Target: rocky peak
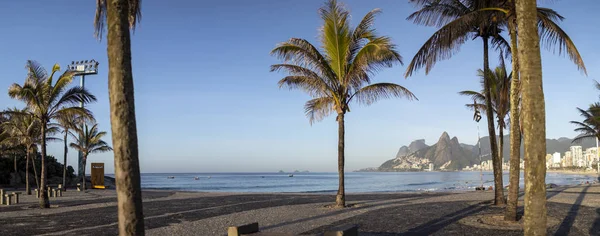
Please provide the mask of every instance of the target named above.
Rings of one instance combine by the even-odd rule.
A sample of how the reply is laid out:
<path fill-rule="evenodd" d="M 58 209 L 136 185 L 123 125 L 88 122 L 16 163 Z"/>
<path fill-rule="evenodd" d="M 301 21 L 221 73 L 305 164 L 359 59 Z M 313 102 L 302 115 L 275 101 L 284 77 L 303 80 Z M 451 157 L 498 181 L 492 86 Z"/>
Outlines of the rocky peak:
<path fill-rule="evenodd" d="M 447 132 L 443 132 L 438 141 L 438 143 L 442 142 L 449 143 L 450 139 L 450 137 L 448 133 Z"/>

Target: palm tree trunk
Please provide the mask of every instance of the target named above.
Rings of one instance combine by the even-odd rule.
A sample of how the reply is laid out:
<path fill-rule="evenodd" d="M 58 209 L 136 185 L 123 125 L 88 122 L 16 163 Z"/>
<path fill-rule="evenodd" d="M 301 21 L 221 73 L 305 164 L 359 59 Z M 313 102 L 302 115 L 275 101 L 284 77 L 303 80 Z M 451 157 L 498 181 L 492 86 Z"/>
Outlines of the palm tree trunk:
<path fill-rule="evenodd" d="M 67 160 L 68 148 L 67 143 L 68 133 L 68 129 L 65 129 L 64 142 L 64 151 L 63 170 L 62 188 L 66 189 L 66 182 L 67 164 Z"/>
<path fill-rule="evenodd" d="M 488 125 L 488 129 L 490 140 L 490 145 L 492 157 L 493 170 L 495 187 L 495 192 L 494 205 L 503 205 L 504 203 L 503 189 L 502 170 L 502 163 L 500 158 L 499 160 L 496 138 L 494 117 L 492 109 L 486 109 L 486 114 Z M 491 88 L 490 90 L 489 71 L 490 73 L 489 64 L 488 53 L 489 49 L 488 44 L 488 37 L 482 37 L 484 44 L 484 84 L 486 104 L 487 108 L 492 108 Z"/>
<path fill-rule="evenodd" d="M 34 173 L 34 180 L 35 178 L 37 188 L 40 189 L 39 176 L 38 178 L 37 170 L 35 162 L 36 161 L 34 157 L 38 156 L 37 155 L 37 152 L 35 152 L 35 156 L 30 158 L 32 159 L 32 165 Z"/>
<path fill-rule="evenodd" d="M 344 113 L 339 113 L 337 118 L 339 126 L 338 131 L 338 166 L 339 182 L 339 186 L 336 198 L 336 207 L 345 207 L 345 190 L 344 177 L 345 147 L 345 134 L 344 117 Z"/>
<path fill-rule="evenodd" d="M 26 150 L 26 170 L 25 177 L 26 189 L 26 193 L 27 195 L 31 195 L 31 190 L 29 182 L 29 168 L 30 156 L 29 147 L 27 147 Z"/>
<path fill-rule="evenodd" d="M 546 134 L 545 105 L 542 78 L 542 68 L 540 50 L 540 44 L 537 26 L 537 5 L 536 0 L 516 0 L 517 27 L 519 31 L 518 35 L 521 83 L 524 144 L 525 148 L 524 153 L 527 165 L 525 169 L 525 196 L 524 235 L 546 235 L 547 218 L 545 177 L 546 173 L 545 159 L 546 151 Z"/>
<path fill-rule="evenodd" d="M 504 218 L 505 221 L 517 221 L 518 194 L 519 190 L 520 166 L 520 155 L 521 137 L 519 115 L 519 100 L 520 96 L 519 85 L 518 49 L 517 42 L 516 21 L 516 17 L 511 17 L 508 24 L 511 41 L 512 59 L 512 72 L 510 98 L 510 157 L 509 186 L 508 200 Z"/>
<path fill-rule="evenodd" d="M 129 4 L 127 0 L 107 0 L 107 23 L 108 29 L 107 42 L 109 66 L 109 95 L 112 138 L 115 160 L 115 178 L 117 186 L 119 230 L 119 235 L 144 235 L 144 219 L 143 215 L 139 164 L 134 95 L 134 88 L 131 64 L 131 56 L 129 22 Z"/>
<path fill-rule="evenodd" d="M 46 180 L 47 182 L 46 175 L 46 168 L 45 164 L 46 150 L 46 127 L 47 123 L 44 121 L 42 121 L 42 125 L 41 130 L 42 134 L 41 147 L 41 164 L 40 191 L 39 191 L 41 195 L 39 200 L 40 208 L 49 208 L 49 200 L 48 196 L 46 192 Z"/>
<path fill-rule="evenodd" d="M 86 163 L 87 155 L 84 155 L 82 159 L 82 164 L 83 162 L 82 168 L 83 166 L 82 173 L 82 190 L 85 191 L 86 189 Z"/>
<path fill-rule="evenodd" d="M 502 164 L 504 162 L 503 153 L 503 144 L 504 146 L 503 138 L 504 134 L 503 132 L 504 128 L 499 123 L 499 129 L 498 150 L 499 161 L 500 159 Z"/>

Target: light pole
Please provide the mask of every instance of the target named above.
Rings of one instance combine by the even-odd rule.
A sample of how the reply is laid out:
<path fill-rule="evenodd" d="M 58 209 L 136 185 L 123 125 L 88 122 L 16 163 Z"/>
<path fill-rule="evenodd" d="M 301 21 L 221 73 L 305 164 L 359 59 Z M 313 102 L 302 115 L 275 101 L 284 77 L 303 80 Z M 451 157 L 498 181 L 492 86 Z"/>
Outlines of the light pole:
<path fill-rule="evenodd" d="M 93 59 L 92 60 L 72 61 L 68 67 L 68 71 L 74 72 L 74 76 L 81 76 L 80 83 L 80 87 L 85 88 L 85 75 L 93 75 L 97 74 L 99 62 L 98 62 Z M 78 153 L 78 176 L 81 176 L 83 173 L 83 155 L 80 150 Z M 83 99 L 80 103 L 80 107 L 84 109 L 84 104 Z M 80 141 L 82 139 L 81 134 L 79 137 Z M 83 123 L 82 126 L 83 128 Z"/>
<path fill-rule="evenodd" d="M 483 177 L 482 170 L 483 166 L 482 166 L 481 147 L 480 132 L 479 125 L 479 121 L 480 121 L 482 117 L 477 107 L 477 103 L 475 99 L 474 101 L 474 111 L 473 120 L 476 121 L 477 125 L 477 129 L 478 143 L 479 153 L 478 153 L 480 161 L 480 176 L 481 186 L 480 186 L 482 190 L 486 190 L 484 189 L 483 188 Z"/>

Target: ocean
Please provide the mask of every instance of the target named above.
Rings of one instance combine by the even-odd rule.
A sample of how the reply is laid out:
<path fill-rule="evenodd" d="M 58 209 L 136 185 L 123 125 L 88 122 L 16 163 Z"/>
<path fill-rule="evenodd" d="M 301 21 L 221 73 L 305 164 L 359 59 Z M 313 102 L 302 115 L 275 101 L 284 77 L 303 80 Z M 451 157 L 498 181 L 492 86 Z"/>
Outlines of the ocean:
<path fill-rule="evenodd" d="M 146 173 L 141 176 L 142 189 L 152 189 L 213 192 L 286 192 L 309 193 L 336 193 L 338 184 L 338 177 L 337 173 L 159 173 L 152 174 Z M 380 192 L 450 191 L 460 191 L 471 190 L 481 185 L 480 172 L 350 172 L 345 177 L 346 192 L 351 193 Z M 547 173 L 546 182 L 558 185 L 573 185 L 588 181 L 591 182 L 598 179 L 592 176 L 552 173 Z M 493 177 L 492 172 L 483 172 L 483 182 L 486 187 L 493 185 Z M 503 179 L 506 186 L 508 183 L 508 173 L 505 173 Z M 523 176 L 521 172 L 521 186 L 523 186 Z M 289 178 L 289 174 L 294 176 Z"/>

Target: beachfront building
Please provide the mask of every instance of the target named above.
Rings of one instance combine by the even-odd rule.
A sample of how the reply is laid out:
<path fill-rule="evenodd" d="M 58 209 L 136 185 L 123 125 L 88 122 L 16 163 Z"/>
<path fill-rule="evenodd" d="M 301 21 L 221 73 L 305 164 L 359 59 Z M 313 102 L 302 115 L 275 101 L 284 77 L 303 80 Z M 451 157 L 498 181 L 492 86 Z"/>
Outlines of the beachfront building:
<path fill-rule="evenodd" d="M 553 155 L 551 154 L 547 154 L 546 157 L 546 167 L 547 169 L 552 167 L 553 161 Z"/>
<path fill-rule="evenodd" d="M 597 148 L 595 147 L 591 148 L 586 149 L 584 158 L 586 167 L 591 167 L 592 163 L 598 162 L 597 161 L 598 159 Z"/>
<path fill-rule="evenodd" d="M 564 163 L 563 167 L 569 167 L 573 166 L 573 158 L 572 153 L 571 151 L 567 151 L 566 153 L 565 151 Z"/>
<path fill-rule="evenodd" d="M 571 154 L 572 152 L 573 163 L 572 165 L 574 166 L 581 167 L 585 166 L 583 153 L 582 148 L 581 146 L 571 146 L 570 148 Z"/>
<path fill-rule="evenodd" d="M 552 162 L 552 167 L 560 167 L 561 163 L 561 156 L 559 152 L 555 152 L 553 155 Z"/>

